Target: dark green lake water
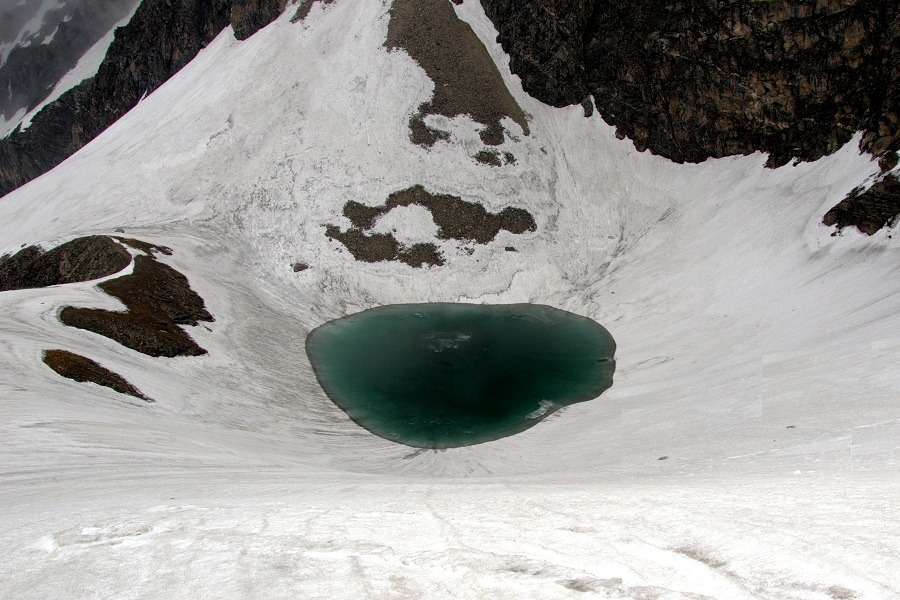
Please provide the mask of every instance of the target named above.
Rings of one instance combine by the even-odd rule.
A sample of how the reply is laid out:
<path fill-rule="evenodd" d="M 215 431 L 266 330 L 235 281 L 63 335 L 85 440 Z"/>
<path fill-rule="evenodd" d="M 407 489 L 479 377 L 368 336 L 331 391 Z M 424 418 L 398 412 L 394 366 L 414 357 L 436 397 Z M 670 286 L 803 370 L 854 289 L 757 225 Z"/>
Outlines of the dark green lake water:
<path fill-rule="evenodd" d="M 547 306 L 531 304 L 493 305 L 435 303 L 381 306 L 326 323 L 308 334 L 306 343 L 308 355 L 324 391 L 353 421 L 380 437 L 414 447 L 445 448 L 477 444 L 516 434 L 533 426 L 562 406 L 595 398 L 613 384 L 615 342 L 605 328 L 590 319 Z"/>

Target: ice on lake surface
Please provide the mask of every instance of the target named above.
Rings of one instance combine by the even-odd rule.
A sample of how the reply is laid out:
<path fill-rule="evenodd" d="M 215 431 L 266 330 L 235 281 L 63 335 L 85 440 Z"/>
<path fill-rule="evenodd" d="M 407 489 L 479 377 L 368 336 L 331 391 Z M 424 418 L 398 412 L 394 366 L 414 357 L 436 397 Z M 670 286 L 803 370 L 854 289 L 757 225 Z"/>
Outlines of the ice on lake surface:
<path fill-rule="evenodd" d="M 615 342 L 607 330 L 591 319 L 543 305 L 529 304 L 493 305 L 433 303 L 382 306 L 326 323 L 309 334 L 306 347 L 317 376 L 327 395 L 357 423 L 378 436 L 414 447 L 449 448 L 488 442 L 524 431 L 565 405 L 596 398 L 613 384 Z"/>

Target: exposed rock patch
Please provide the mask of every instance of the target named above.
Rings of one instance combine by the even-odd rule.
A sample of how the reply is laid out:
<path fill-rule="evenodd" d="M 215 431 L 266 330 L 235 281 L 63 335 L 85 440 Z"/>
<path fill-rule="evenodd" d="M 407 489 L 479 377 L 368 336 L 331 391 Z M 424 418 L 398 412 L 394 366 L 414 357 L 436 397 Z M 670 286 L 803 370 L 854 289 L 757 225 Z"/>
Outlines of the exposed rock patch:
<path fill-rule="evenodd" d="M 826 213 L 823 219 L 823 223 L 828 226 L 836 225 L 840 229 L 850 226 L 855 226 L 861 231 L 871 236 L 884 226 L 889 226 L 900 217 L 900 179 L 893 175 L 888 175 L 865 191 L 856 190 Z"/>
<path fill-rule="evenodd" d="M 131 255 L 120 245 L 107 236 L 89 236 L 73 240 L 46 252 L 37 246 L 31 246 L 23 249 L 14 255 L 0 258 L 0 291 L 39 288 L 62 284 L 89 281 L 112 275 L 127 267 L 131 262 Z"/>
<path fill-rule="evenodd" d="M 529 130 L 526 116 L 510 93 L 488 52 L 469 25 L 458 18 L 451 4 L 445 0 L 393 0 L 390 11 L 390 21 L 385 46 L 391 49 L 403 49 L 422 67 L 435 85 L 433 98 L 420 106 L 410 121 L 411 139 L 415 143 L 428 147 L 440 139 L 446 139 L 448 133 L 435 130 L 423 122 L 426 115 L 441 115 L 451 117 L 466 114 L 485 127 L 479 134 L 486 145 L 498 145 L 504 142 L 503 116 L 512 119 L 528 134 Z"/>
<path fill-rule="evenodd" d="M 443 258 L 435 245 L 431 243 L 419 243 L 408 247 L 400 243 L 392 234 L 376 233 L 366 233 L 355 227 L 344 231 L 333 225 L 327 225 L 326 230 L 326 236 L 342 243 L 357 260 L 365 262 L 400 261 L 416 269 L 425 265 L 434 266 L 440 266 L 444 264 Z"/>
<path fill-rule="evenodd" d="M 203 299 L 192 290 L 186 277 L 174 269 L 148 256 L 136 256 L 132 274 L 103 282 L 98 286 L 106 293 L 119 299 L 128 309 L 124 312 L 66 306 L 60 313 L 60 320 L 66 325 L 87 330 L 109 338 L 129 348 L 154 357 L 195 356 L 207 353 L 179 326 L 186 325 L 196 326 L 202 321 L 211 322 L 215 320 L 206 309 Z"/>
<path fill-rule="evenodd" d="M 330 4 L 335 0 L 300 0 L 300 4 L 297 9 L 291 20 L 292 23 L 296 23 L 305 19 L 310 12 L 312 7 L 316 2 L 320 2 L 324 5 Z"/>
<path fill-rule="evenodd" d="M 490 213 L 481 204 L 464 201 L 459 197 L 446 194 L 432 194 L 420 185 L 392 193 L 382 206 L 367 206 L 352 200 L 345 203 L 344 214 L 351 222 L 353 227 L 344 232 L 334 225 L 327 226 L 326 235 L 343 243 L 357 260 L 372 262 L 398 260 L 415 267 L 425 264 L 443 266 L 444 261 L 435 245 L 430 243 L 416 244 L 408 248 L 399 243 L 393 235 L 382 233 L 370 233 L 377 220 L 396 208 L 417 205 L 428 209 L 438 229 L 437 238 L 486 244 L 492 241 L 501 230 L 506 230 L 516 235 L 536 230 L 536 224 L 530 212 L 520 208 L 508 207 L 497 213 Z"/>
<path fill-rule="evenodd" d="M 79 382 L 89 382 L 110 388 L 117 392 L 135 397 L 148 402 L 154 402 L 121 376 L 109 370 L 92 360 L 77 354 L 63 350 L 56 349 L 43 351 L 43 362 L 61 376 Z"/>
<path fill-rule="evenodd" d="M 497 167 L 502 166 L 501 155 L 495 151 L 484 150 L 478 152 L 473 158 L 480 163 Z"/>
<path fill-rule="evenodd" d="M 794 157 L 811 161 L 836 150 L 859 130 L 866 131 L 862 147 L 878 155 L 900 147 L 900 3 L 877 0 L 823 0 L 816 2 L 777 0 L 762 2 L 709 2 L 705 0 L 659 3 L 630 0 L 615 2 L 552 0 L 480 0 L 499 32 L 499 41 L 510 56 L 510 69 L 521 77 L 525 90 L 541 101 L 556 106 L 575 104 L 592 95 L 601 116 L 640 150 L 648 149 L 679 162 L 761 151 L 770 152 L 770 167 L 784 164 Z"/>
<path fill-rule="evenodd" d="M 259 30 L 274 21 L 284 10 L 286 6 L 286 0 L 233 0 L 231 11 L 231 22 L 236 39 L 243 40 L 248 38 Z"/>

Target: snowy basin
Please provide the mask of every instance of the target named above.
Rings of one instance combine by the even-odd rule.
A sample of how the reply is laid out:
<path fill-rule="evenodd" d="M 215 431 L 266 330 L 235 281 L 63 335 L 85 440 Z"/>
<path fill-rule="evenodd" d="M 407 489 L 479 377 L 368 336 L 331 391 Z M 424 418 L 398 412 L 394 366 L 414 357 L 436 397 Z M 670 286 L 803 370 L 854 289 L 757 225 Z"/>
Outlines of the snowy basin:
<path fill-rule="evenodd" d="M 319 382 L 331 400 L 359 425 L 385 439 L 415 447 L 448 448 L 482 443 L 523 432 L 563 406 L 595 398 L 613 384 L 615 342 L 607 330 L 591 319 L 547 306 L 534 304 L 489 305 L 430 303 L 386 305 L 325 323 L 307 335 L 306 348 Z"/>

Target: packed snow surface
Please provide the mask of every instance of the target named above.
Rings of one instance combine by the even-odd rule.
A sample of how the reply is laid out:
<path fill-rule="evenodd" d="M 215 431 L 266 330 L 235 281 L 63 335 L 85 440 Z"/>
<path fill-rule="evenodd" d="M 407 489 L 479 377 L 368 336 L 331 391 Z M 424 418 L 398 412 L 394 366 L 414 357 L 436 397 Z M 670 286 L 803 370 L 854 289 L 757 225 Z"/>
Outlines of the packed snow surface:
<path fill-rule="evenodd" d="M 879 170 L 853 143 L 821 161 L 769 170 L 762 154 L 681 166 L 636 150 L 596 116 L 586 119 L 580 107 L 550 109 L 523 94 L 477 1 L 455 7 L 486 44 L 530 121 L 530 136 L 507 121 L 515 164 L 494 168 L 470 158 L 482 148 L 475 122 L 463 116 L 434 123 L 454 133 L 429 151 L 408 141 L 408 117 L 431 95 L 432 84 L 408 54 L 384 50 L 388 9 L 378 0 L 316 3 L 306 20 L 292 25 L 290 13 L 242 43 L 226 30 L 186 68 L 67 162 L 0 201 L 0 253 L 123 228 L 128 236 L 172 247 L 175 254 L 158 258 L 185 274 L 217 320 L 190 332 L 208 355 L 161 360 L 133 352 L 105 338 L 61 325 L 56 315 L 62 305 L 116 308 L 117 302 L 90 283 L 0 293 L 0 596 L 15 598 L 303 597 L 308 598 L 723 598 L 815 599 L 900 597 L 900 327 L 900 240 L 887 228 L 871 238 L 846 229 L 840 236 L 820 224 L 821 214 Z M 598 400 L 569 406 L 520 435 L 466 448 L 424 452 L 386 441 L 354 425 L 319 389 L 304 351 L 305 333 L 331 319 L 385 303 L 432 302 L 543 303 L 590 317 L 609 329 L 618 344 L 615 385 Z M 414 185 L 483 203 L 491 212 L 518 205 L 535 215 L 537 231 L 468 247 L 453 240 L 436 240 L 447 265 L 417 270 L 398 263 L 361 263 L 323 233 L 326 222 L 349 226 L 340 211 L 348 199 L 378 206 L 392 192 Z M 47 348 L 69 349 L 100 362 L 158 401 L 150 405 L 99 387 L 62 379 L 40 362 Z M 407 237 L 431 230 L 419 210 L 391 214 Z M 290 266 L 299 260 L 311 267 L 296 274 Z"/>

